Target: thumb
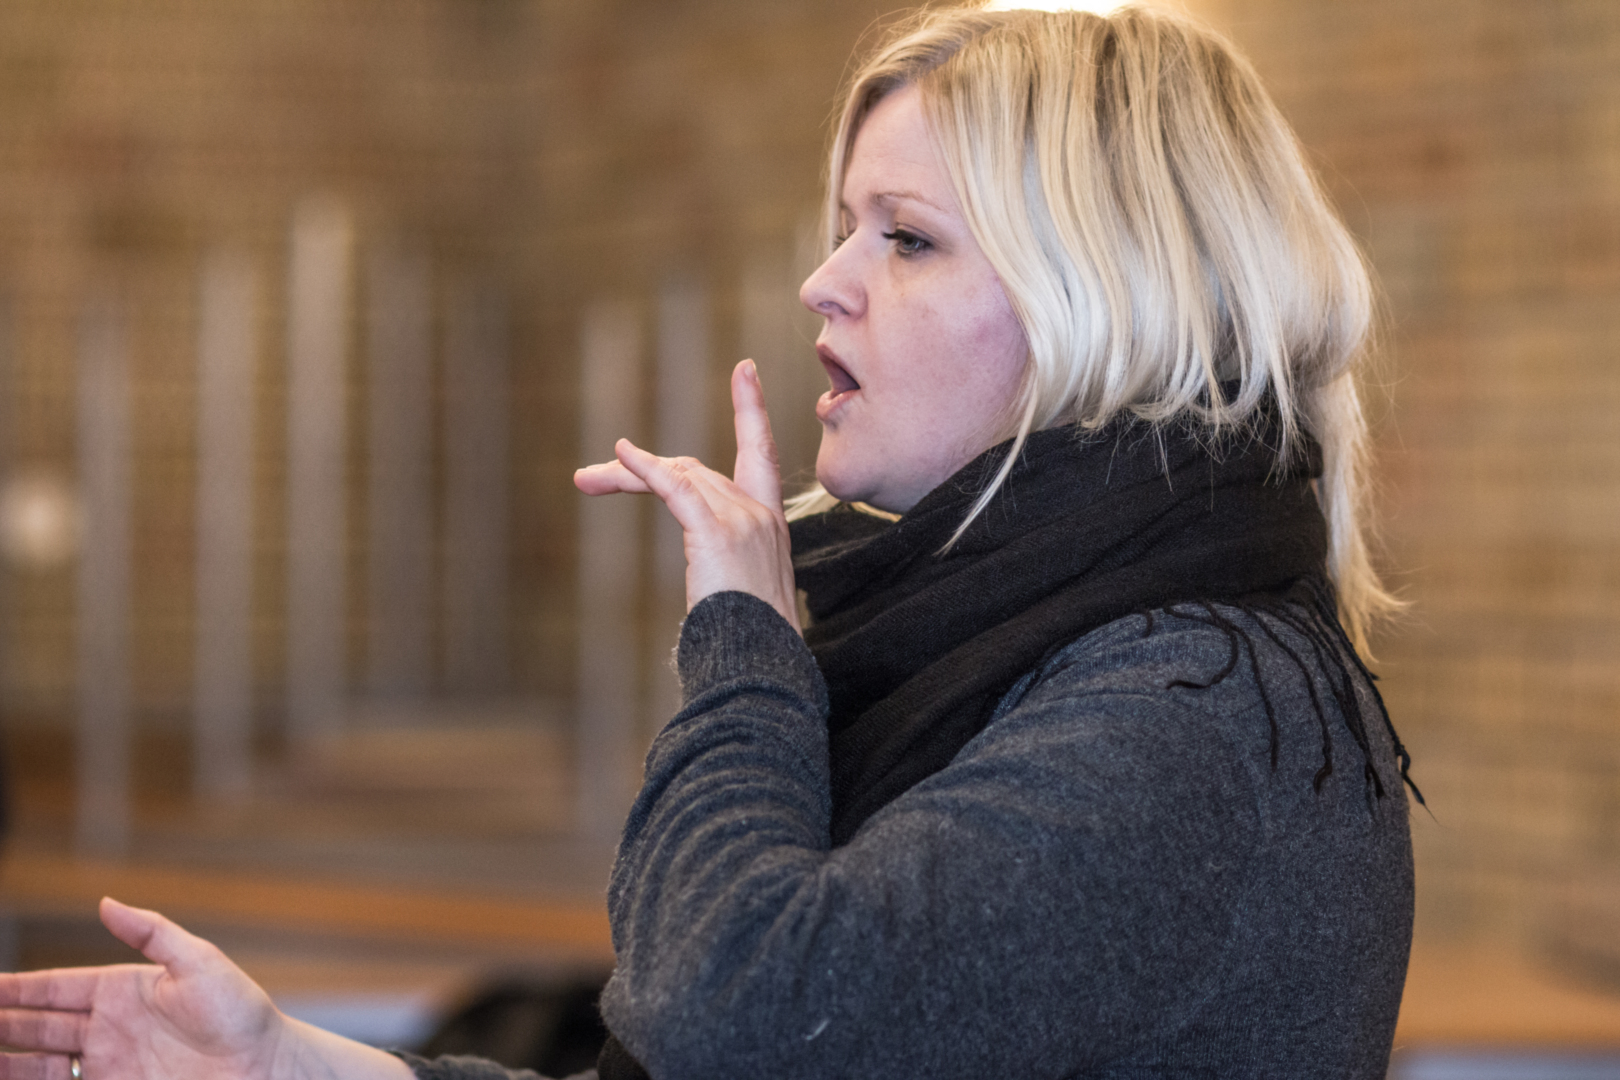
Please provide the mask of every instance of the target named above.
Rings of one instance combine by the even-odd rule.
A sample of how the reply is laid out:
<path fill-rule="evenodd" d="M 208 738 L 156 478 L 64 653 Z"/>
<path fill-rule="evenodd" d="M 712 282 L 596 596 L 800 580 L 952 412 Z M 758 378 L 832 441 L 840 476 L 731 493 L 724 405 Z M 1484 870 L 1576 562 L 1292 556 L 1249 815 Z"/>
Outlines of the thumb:
<path fill-rule="evenodd" d="M 779 461 L 756 365 L 753 360 L 743 360 L 734 370 L 731 382 L 737 449 L 734 481 L 747 495 L 773 510 L 781 510 L 782 502 Z"/>
<path fill-rule="evenodd" d="M 119 940 L 141 952 L 148 960 L 174 971 L 194 964 L 212 951 L 207 944 L 157 912 L 128 906 L 107 896 L 100 901 L 99 915 L 104 925 Z"/>

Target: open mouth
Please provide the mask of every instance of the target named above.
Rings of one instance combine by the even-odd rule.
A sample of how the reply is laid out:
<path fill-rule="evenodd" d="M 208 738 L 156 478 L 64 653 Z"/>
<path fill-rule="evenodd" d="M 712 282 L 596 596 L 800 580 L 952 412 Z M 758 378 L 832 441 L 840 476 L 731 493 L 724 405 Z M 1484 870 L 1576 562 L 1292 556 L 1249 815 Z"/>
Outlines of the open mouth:
<path fill-rule="evenodd" d="M 860 385 L 830 350 L 823 347 L 818 349 L 818 356 L 829 378 L 832 387 L 818 399 L 816 411 L 818 418 L 825 422 L 838 407 L 860 389 Z"/>

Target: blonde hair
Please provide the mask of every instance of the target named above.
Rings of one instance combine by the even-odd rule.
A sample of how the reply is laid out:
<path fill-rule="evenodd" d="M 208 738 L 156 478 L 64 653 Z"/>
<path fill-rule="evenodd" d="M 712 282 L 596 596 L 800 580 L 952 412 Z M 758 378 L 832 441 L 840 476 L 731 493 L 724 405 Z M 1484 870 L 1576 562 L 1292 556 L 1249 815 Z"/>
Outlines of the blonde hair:
<path fill-rule="evenodd" d="M 1188 19 L 1132 6 L 1104 16 L 1078 11 L 952 9 L 920 11 L 892 32 L 851 81 L 831 149 L 825 225 L 829 246 L 839 228 L 842 182 L 859 127 L 878 101 L 901 86 L 917 86 L 969 227 L 998 276 L 1029 343 L 1024 381 L 1006 428 L 1014 447 L 961 526 L 965 529 L 1004 481 L 1029 433 L 1068 422 L 1094 429 L 1127 412 L 1152 424 L 1195 418 L 1213 434 L 1250 424 L 1269 397 L 1282 427 L 1279 466 L 1301 450 L 1302 434 L 1317 439 L 1325 458 L 1317 493 L 1330 530 L 1329 568 L 1346 628 L 1361 647 L 1373 618 L 1397 606 L 1370 564 L 1367 535 L 1366 429 L 1353 370 L 1368 348 L 1374 298 L 1367 266 L 1303 159 L 1299 144 L 1248 64 L 1224 39 Z M 795 516 L 827 506 L 832 497 L 814 489 L 791 504 Z"/>

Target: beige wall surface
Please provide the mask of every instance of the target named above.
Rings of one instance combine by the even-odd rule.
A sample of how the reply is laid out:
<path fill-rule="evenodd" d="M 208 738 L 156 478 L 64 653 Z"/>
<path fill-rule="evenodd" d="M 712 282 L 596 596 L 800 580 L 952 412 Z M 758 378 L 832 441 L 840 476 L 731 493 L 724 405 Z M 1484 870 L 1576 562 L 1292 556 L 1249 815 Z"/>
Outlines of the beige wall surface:
<path fill-rule="evenodd" d="M 807 263 L 828 116 L 851 46 L 890 6 L 880 0 L 278 0 L 57 0 L 0 5 L 0 298 L 5 306 L 0 465 L 7 476 L 73 475 L 73 360 L 79 311 L 100 296 L 126 311 L 134 381 L 133 693 L 143 730 L 180 729 L 191 691 L 197 268 L 220 246 L 247 252 L 263 280 L 254 455 L 254 673 L 261 727 L 274 734 L 283 704 L 287 230 L 302 200 L 323 193 L 348 207 L 362 251 L 402 244 L 431 257 L 437 327 L 458 282 L 491 282 L 511 310 L 511 691 L 566 701 L 574 690 L 575 461 L 581 312 L 600 301 L 626 304 L 653 340 L 659 291 L 670 281 L 698 282 L 710 302 L 713 398 L 721 402 L 730 361 L 761 346 L 810 363 L 791 288 Z M 1415 815 L 1424 932 L 1493 937 L 1588 955 L 1620 922 L 1608 913 L 1620 868 L 1620 557 L 1620 81 L 1620 6 L 1609 0 L 1194 0 L 1191 9 L 1230 33 L 1255 60 L 1378 270 L 1388 299 L 1386 366 L 1372 377 L 1388 568 L 1412 611 L 1377 640 L 1385 690 L 1433 812 Z M 72 703 L 72 567 L 11 564 L 5 572 L 0 628 L 0 704 L 12 729 L 64 724 Z M 349 360 L 348 671 L 358 680 L 365 650 L 364 317 L 355 314 Z M 656 412 L 650 370 L 633 408 L 645 436 Z M 730 445 L 724 409 L 714 409 L 712 444 Z M 663 625 L 648 628 L 645 650 L 668 648 Z"/>
<path fill-rule="evenodd" d="M 743 276 L 760 266 L 791 314 L 793 274 L 817 194 L 823 127 L 850 44 L 879 10 L 877 4 L 429 2 L 281 3 L 89 0 L 67 4 L 7 4 L 0 12 L 0 285 L 8 316 L 4 459 L 9 470 L 72 476 L 72 365 L 77 314 L 91 298 L 108 296 L 126 312 L 135 386 L 135 695 L 153 716 L 184 709 L 189 695 L 197 273 L 206 254 L 220 246 L 246 250 L 263 279 L 256 427 L 256 671 L 266 693 L 274 693 L 282 662 L 286 425 L 285 298 L 290 219 L 311 195 L 334 197 L 353 215 L 360 249 L 400 244 L 430 252 L 440 298 L 461 278 L 488 279 L 506 293 L 513 316 L 514 682 L 531 691 L 565 696 L 572 688 L 572 494 L 579 310 L 600 295 L 622 296 L 648 312 L 657 286 L 674 275 L 709 285 L 720 352 L 737 352 Z M 10 572 L 0 683 L 11 712 L 52 715 L 68 706 L 72 656 L 70 567 Z M 356 311 L 349 346 L 350 489 L 364 488 L 364 327 Z M 363 507 L 358 496 L 350 511 L 351 582 L 364 580 Z M 361 589 L 350 586 L 351 635 L 361 635 Z M 353 639 L 349 664 L 358 670 L 365 642 Z"/>
<path fill-rule="evenodd" d="M 1308 147 L 1384 282 L 1390 319 L 1378 455 L 1389 569 L 1412 611 L 1378 641 L 1385 694 L 1415 757 L 1414 773 L 1434 812 L 1415 814 L 1421 930 L 1487 937 L 1612 963 L 1620 933 L 1620 452 L 1620 6 L 1600 0 L 1559 0 L 1531 5 L 1470 0 L 1345 4 L 1220 0 L 1208 12 L 1248 49 Z"/>

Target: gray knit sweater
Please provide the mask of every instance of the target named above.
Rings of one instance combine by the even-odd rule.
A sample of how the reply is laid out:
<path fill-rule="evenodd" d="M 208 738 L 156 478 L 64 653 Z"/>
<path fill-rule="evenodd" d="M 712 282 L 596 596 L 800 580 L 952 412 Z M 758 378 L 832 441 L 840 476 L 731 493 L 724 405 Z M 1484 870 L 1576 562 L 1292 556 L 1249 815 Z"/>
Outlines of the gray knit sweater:
<path fill-rule="evenodd" d="M 1336 770 L 1317 793 L 1311 779 L 1322 763 L 1322 724 L 1299 666 L 1243 612 L 1221 609 L 1246 635 L 1279 725 L 1279 767 L 1271 769 L 1267 713 L 1248 662 L 1208 689 L 1166 688 L 1176 680 L 1204 681 L 1226 666 L 1232 644 L 1225 632 L 1189 619 L 1128 617 L 1084 635 L 1019 683 L 954 762 L 874 815 L 846 847 L 829 848 L 825 686 L 808 648 L 771 607 L 743 593 L 706 598 L 688 616 L 677 652 L 685 705 L 654 742 L 613 875 L 608 900 L 619 967 L 602 998 L 607 1024 L 657 1080 L 871 1077 L 987 1078 L 1383 1077 L 1387 1063 L 1409 949 L 1413 883 L 1406 803 L 1383 731 L 1368 725 L 1387 798 L 1371 800 L 1362 781 L 1362 757 L 1327 691 L 1324 670 L 1311 671 L 1329 726 Z M 414 1063 L 423 1080 L 468 1080 L 481 1073 L 466 1062 Z M 1271 633 L 1309 662 L 1311 644 L 1268 618 Z"/>

